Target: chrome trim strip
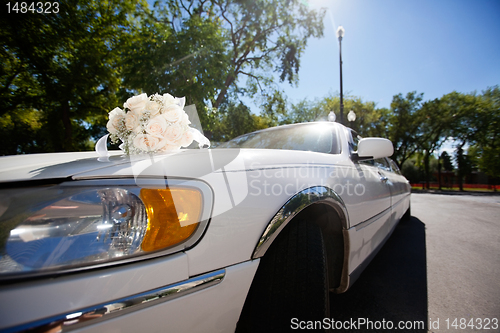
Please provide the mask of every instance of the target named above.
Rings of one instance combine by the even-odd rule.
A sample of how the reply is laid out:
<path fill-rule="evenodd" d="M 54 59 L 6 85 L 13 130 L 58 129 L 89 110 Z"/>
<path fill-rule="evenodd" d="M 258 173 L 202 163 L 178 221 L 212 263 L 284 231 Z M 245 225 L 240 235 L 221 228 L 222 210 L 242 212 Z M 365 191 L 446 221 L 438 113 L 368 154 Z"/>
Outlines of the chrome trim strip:
<path fill-rule="evenodd" d="M 356 231 L 357 231 L 365 227 L 366 227 L 376 221 L 389 211 L 391 211 L 397 206 L 402 203 L 403 203 L 407 196 L 407 194 L 405 197 L 399 200 L 399 201 L 387 208 L 383 211 L 362 222 L 359 223 L 354 226 Z"/>
<path fill-rule="evenodd" d="M 376 215 L 373 216 L 366 220 L 355 225 L 356 231 L 368 226 L 379 219 L 382 215 L 387 214 L 387 211 L 392 210 L 397 206 L 401 204 L 402 204 L 409 194 L 407 194 L 401 199 L 397 202 L 389 207 L 385 209 Z"/>
<path fill-rule="evenodd" d="M 312 204 L 319 203 L 326 203 L 335 209 L 340 217 L 342 225 L 344 229 L 348 229 L 348 215 L 343 200 L 332 189 L 322 186 L 317 186 L 315 187 L 307 188 L 296 194 L 286 202 L 270 221 L 263 233 L 256 247 L 252 256 L 252 260 L 263 256 L 274 240 L 284 227 L 301 211 Z"/>
<path fill-rule="evenodd" d="M 406 193 L 408 194 L 405 194 L 402 198 L 392 205 L 393 208 L 403 203 L 404 203 L 405 200 L 409 198 L 407 197 L 411 194 L 410 193 Z"/>
<path fill-rule="evenodd" d="M 52 332 L 56 327 L 58 332 L 67 332 L 79 328 L 90 325 L 121 315 L 161 303 L 202 290 L 209 287 L 219 284 L 225 276 L 225 269 L 216 271 L 195 277 L 188 280 L 142 293 L 116 300 L 109 303 L 105 303 L 82 309 L 21 325 L 1 330 L 1 332 L 17 332 L 29 330 L 31 332 Z"/>
<path fill-rule="evenodd" d="M 389 207 L 379 213 L 364 221 L 359 223 L 354 226 L 356 231 L 358 231 L 377 221 L 384 215 L 391 212 L 392 210 L 392 206 L 389 206 Z"/>
<path fill-rule="evenodd" d="M 337 288 L 329 290 L 336 293 L 341 293 L 345 292 L 348 288 L 350 284 L 349 265 L 349 256 L 351 244 L 350 243 L 349 230 L 346 229 L 342 230 L 343 234 L 344 244 L 344 255 L 342 268 L 340 285 Z"/>

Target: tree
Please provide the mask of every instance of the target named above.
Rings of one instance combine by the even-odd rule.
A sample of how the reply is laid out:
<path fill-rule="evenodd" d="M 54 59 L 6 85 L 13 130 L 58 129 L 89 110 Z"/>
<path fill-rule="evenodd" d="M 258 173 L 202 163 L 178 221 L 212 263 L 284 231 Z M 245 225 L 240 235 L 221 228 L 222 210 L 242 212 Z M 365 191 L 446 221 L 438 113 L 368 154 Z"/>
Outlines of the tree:
<path fill-rule="evenodd" d="M 41 123 L 40 114 L 35 110 L 20 107 L 14 111 L 6 111 L 0 118 L 0 142 L 2 142 L 2 146 L 0 148 L 0 155 L 11 155 L 26 152 L 44 152 L 43 147 L 43 139 L 40 134 Z"/>
<path fill-rule="evenodd" d="M 289 123 L 287 103 L 286 97 L 282 91 L 276 90 L 272 93 L 264 97 L 264 101 L 261 105 L 261 119 L 266 127 L 271 127 L 275 126 Z"/>
<path fill-rule="evenodd" d="M 463 153 L 465 145 L 474 145 L 480 135 L 481 129 L 481 117 L 482 101 L 475 93 L 467 94 L 453 92 L 443 96 L 440 100 L 446 113 L 449 115 L 448 120 L 449 135 L 454 138 L 456 143 L 455 158 L 457 165 L 457 177 L 460 190 L 463 191 L 463 177 L 472 171 L 472 162 L 469 156 Z"/>
<path fill-rule="evenodd" d="M 250 109 L 245 105 L 241 103 L 237 104 L 233 103 L 227 103 L 218 109 L 213 109 L 214 113 L 210 116 L 214 117 L 214 132 L 211 132 L 211 139 L 215 141 L 227 141 L 235 137 L 251 132 L 268 127 L 266 121 L 261 117 L 251 113 Z"/>
<path fill-rule="evenodd" d="M 352 128 L 362 137 L 387 137 L 389 116 L 389 110 L 385 108 L 377 109 L 375 102 L 369 102 L 371 101 L 364 102 L 361 97 L 353 96 L 347 96 L 344 100 L 344 109 L 347 113 L 352 110 L 356 115 L 356 119 L 352 122 L 348 122 L 346 125 Z M 338 97 L 334 99 L 332 107 L 336 114 L 340 114 L 340 102 Z"/>
<path fill-rule="evenodd" d="M 453 91 L 453 92 L 445 95 L 440 99 L 443 109 L 448 115 L 446 119 L 449 125 L 450 131 L 450 135 L 454 138 L 459 140 L 459 145 L 463 146 L 470 142 L 474 142 L 478 136 L 481 127 L 479 124 L 480 114 L 479 110 L 483 107 L 480 105 L 481 99 L 474 94 L 465 94 Z"/>
<path fill-rule="evenodd" d="M 117 1 L 104 1 L 90 0 L 85 2 L 70 0 L 59 3 L 59 13 L 52 15 L 44 15 L 33 13 L 6 16 L 0 23 L 0 38 L 2 42 L 1 56 L 0 91 L 2 126 L 12 134 L 2 143 L 1 154 L 10 154 L 41 151 L 67 151 L 88 149 L 91 145 L 89 138 L 99 133 L 106 121 L 108 111 L 117 105 L 120 83 L 120 49 L 134 36 L 130 33 L 134 13 L 139 0 Z M 30 134 L 20 141 L 25 129 Z"/>
<path fill-rule="evenodd" d="M 302 100 L 295 104 L 292 104 L 289 112 L 287 113 L 285 119 L 281 122 L 292 124 L 290 123 L 310 122 L 324 120 L 326 120 L 328 115 L 328 110 L 329 109 L 325 108 L 324 101 L 326 98 L 323 100 L 317 100 L 311 101 L 307 99 Z"/>
<path fill-rule="evenodd" d="M 153 12 L 140 30 L 144 37 L 131 47 L 129 66 L 125 80 L 135 89 L 150 92 L 167 92 L 186 97 L 201 109 L 209 103 L 211 107 L 220 108 L 232 94 L 249 93 L 253 95 L 260 90 L 264 95 L 273 96 L 276 89 L 272 72 L 277 72 L 281 81 L 297 82 L 297 75 L 300 65 L 300 57 L 310 37 L 321 37 L 323 30 L 322 20 L 324 13 L 308 10 L 301 0 L 169 0 L 164 3 L 156 2 Z M 207 117 L 200 115 L 203 125 L 209 126 Z M 248 89 L 239 86 L 240 81 L 249 83 Z M 141 50 L 140 55 L 134 50 Z"/>
<path fill-rule="evenodd" d="M 463 191 L 463 183 L 464 177 L 472 171 L 473 164 L 470 158 L 467 154 L 464 154 L 463 148 L 462 146 L 458 146 L 455 153 L 455 158 L 457 165 L 457 177 L 460 191 Z"/>
<path fill-rule="evenodd" d="M 438 168 L 437 166 L 438 172 L 438 178 L 439 190 L 443 189 L 442 188 L 442 179 L 443 181 L 442 174 L 442 170 L 444 167 L 444 171 L 450 172 L 453 170 L 453 166 L 450 155 L 445 151 L 443 151 L 439 157 L 438 155 Z M 444 178 L 446 179 L 445 185 L 448 185 L 449 181 L 448 177 Z"/>
<path fill-rule="evenodd" d="M 389 129 L 388 131 L 389 137 L 393 144 L 395 149 L 393 157 L 401 169 L 403 168 L 404 162 L 414 154 L 419 148 L 418 144 L 417 144 L 420 133 L 420 121 L 418 111 L 422 104 L 423 94 L 418 94 L 415 92 L 409 92 L 404 98 L 402 94 L 395 95 L 391 104 L 391 115 L 389 119 Z"/>
<path fill-rule="evenodd" d="M 423 179 L 424 175 L 424 174 L 421 167 L 418 154 L 414 154 L 411 158 L 408 159 L 401 170 L 402 174 L 412 183 L 414 184 L 418 183 Z"/>
<path fill-rule="evenodd" d="M 433 153 L 442 146 L 443 143 L 450 137 L 452 129 L 456 120 L 456 111 L 449 108 L 443 99 L 437 99 L 423 103 L 422 107 L 416 112 L 416 117 L 420 123 L 420 131 L 417 138 L 417 143 L 424 156 L 424 167 L 426 186 L 428 190 L 429 187 L 429 183 L 431 175 L 430 164 L 430 159 Z"/>
<path fill-rule="evenodd" d="M 385 137 L 387 132 L 389 110 L 383 108 L 378 110 L 374 102 L 364 102 L 360 97 L 354 96 L 347 96 L 344 100 L 344 105 L 345 109 L 354 111 L 356 115 L 356 120 L 347 125 L 354 129 L 359 135 L 367 137 L 372 136 L 376 136 Z M 340 108 L 340 97 L 337 95 L 330 95 L 323 98 L 312 101 L 306 99 L 291 106 L 291 110 L 283 118 L 282 123 L 291 123 L 327 120 L 330 112 L 333 112 L 338 115 Z"/>
<path fill-rule="evenodd" d="M 500 174 L 500 88 L 496 85 L 495 87 L 491 87 L 484 91 L 481 98 L 482 106 L 478 111 L 478 129 L 475 141 L 477 144 L 479 158 L 478 159 L 479 168 L 488 175 L 496 179 Z"/>
<path fill-rule="evenodd" d="M 217 93 L 224 84 L 230 62 L 227 53 L 228 44 L 225 30 L 221 25 L 221 20 L 214 9 L 215 4 L 207 5 L 206 1 L 195 2 L 181 1 L 168 1 L 161 3 L 156 1 L 153 9 L 143 8 L 144 13 L 139 26 L 140 38 L 135 39 L 124 51 L 124 84 L 134 90 L 150 94 L 157 93 L 169 93 L 173 95 L 186 98 L 186 105 L 195 104 L 199 113 L 200 120 L 205 130 L 213 132 L 212 124 L 209 120 L 210 111 L 206 106 L 208 101 L 214 101 L 217 97 Z"/>
<path fill-rule="evenodd" d="M 452 162 L 451 157 L 446 151 L 443 151 L 440 156 L 440 159 L 442 162 L 443 169 L 446 171 L 453 171 L 453 166 Z"/>

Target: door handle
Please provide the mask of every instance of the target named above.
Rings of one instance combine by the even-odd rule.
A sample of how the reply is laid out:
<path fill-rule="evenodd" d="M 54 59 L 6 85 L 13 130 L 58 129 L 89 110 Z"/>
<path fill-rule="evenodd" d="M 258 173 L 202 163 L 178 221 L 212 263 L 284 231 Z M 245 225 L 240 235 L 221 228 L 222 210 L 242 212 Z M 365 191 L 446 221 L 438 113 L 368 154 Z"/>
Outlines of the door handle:
<path fill-rule="evenodd" d="M 388 181 L 388 177 L 384 176 L 381 172 L 378 172 L 380 177 L 380 180 L 385 183 L 386 182 Z"/>

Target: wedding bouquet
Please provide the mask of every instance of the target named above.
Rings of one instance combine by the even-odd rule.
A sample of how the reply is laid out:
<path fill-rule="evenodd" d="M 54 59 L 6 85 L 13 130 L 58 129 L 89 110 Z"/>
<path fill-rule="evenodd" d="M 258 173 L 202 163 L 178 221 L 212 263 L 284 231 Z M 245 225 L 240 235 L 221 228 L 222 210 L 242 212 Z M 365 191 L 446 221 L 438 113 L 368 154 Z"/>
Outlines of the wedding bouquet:
<path fill-rule="evenodd" d="M 131 154 L 171 152 L 189 146 L 194 140 L 199 143 L 200 148 L 204 145 L 210 145 L 209 141 L 197 130 L 189 126 L 191 123 L 188 116 L 184 110 L 185 98 L 176 98 L 169 94 L 154 94 L 149 97 L 145 93 L 130 98 L 123 104 L 123 110 L 118 107 L 109 112 L 109 119 L 107 126 L 112 141 L 117 143 L 119 139 L 123 143 L 119 146 L 125 153 Z"/>

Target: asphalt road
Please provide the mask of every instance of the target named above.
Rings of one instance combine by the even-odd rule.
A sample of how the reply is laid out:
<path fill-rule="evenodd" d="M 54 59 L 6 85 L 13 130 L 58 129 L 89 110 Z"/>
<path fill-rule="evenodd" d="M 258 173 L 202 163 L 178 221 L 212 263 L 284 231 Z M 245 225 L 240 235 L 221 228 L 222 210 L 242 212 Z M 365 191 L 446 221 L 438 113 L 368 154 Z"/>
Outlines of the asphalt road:
<path fill-rule="evenodd" d="M 398 330 L 412 332 L 500 332 L 500 196 L 452 195 L 413 193 L 412 198 L 412 219 L 402 221 L 396 228 L 392 236 L 350 290 L 343 294 L 331 296 L 331 317 L 338 321 L 371 321 L 375 325 L 381 325 L 383 320 L 393 322 L 395 327 L 401 320 L 408 328 L 414 322 L 421 321 L 425 323 L 425 328 Z M 368 331 L 365 326 L 348 332 Z M 382 328 L 376 331 L 383 332 L 392 330 Z M 488 319 L 492 320 L 486 330 Z"/>

